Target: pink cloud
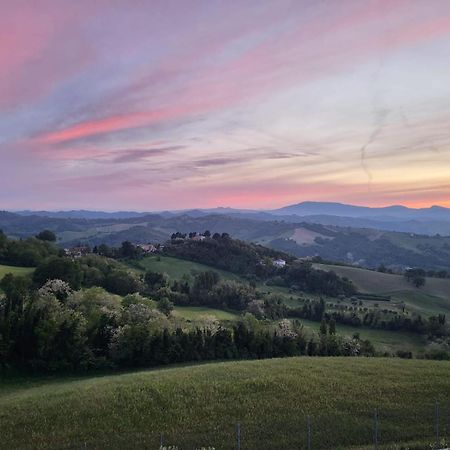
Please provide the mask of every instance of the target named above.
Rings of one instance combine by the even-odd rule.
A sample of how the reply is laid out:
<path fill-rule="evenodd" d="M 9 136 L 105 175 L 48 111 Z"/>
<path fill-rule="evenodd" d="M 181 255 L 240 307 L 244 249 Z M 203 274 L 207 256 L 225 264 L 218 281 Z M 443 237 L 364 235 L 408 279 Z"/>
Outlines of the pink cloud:
<path fill-rule="evenodd" d="M 18 1 L 2 3 L 2 10 L 0 16 L 0 92 L 0 109 L 6 110 L 16 108 L 24 103 L 33 101 L 49 93 L 59 83 L 80 71 L 93 56 L 88 42 L 80 31 L 84 19 L 82 9 L 73 2 L 67 3 L 61 8 L 56 8 L 54 2 L 49 1 L 33 2 Z M 95 12 L 96 8 L 93 4 L 91 11 Z"/>
<path fill-rule="evenodd" d="M 62 129 L 45 133 L 36 138 L 40 142 L 52 144 L 169 122 L 184 120 L 203 114 L 224 110 L 259 98 L 286 87 L 306 83 L 339 71 L 371 57 L 380 51 L 392 50 L 450 33 L 450 17 L 433 17 L 404 24 L 397 16 L 408 8 L 408 2 L 402 1 L 368 2 L 359 7 L 341 12 L 331 17 L 320 16 L 310 23 L 304 24 L 295 29 L 290 28 L 244 52 L 239 56 L 201 69 L 199 73 L 194 73 L 179 86 L 175 85 L 159 99 L 165 106 L 148 110 L 128 111 L 79 122 Z M 131 85 L 130 91 L 144 89 L 147 83 L 162 83 L 161 88 L 164 93 L 164 79 L 166 75 L 175 77 L 178 69 L 195 57 L 189 50 L 181 61 L 167 60 L 154 72 L 147 76 L 143 75 Z M 382 21 L 391 14 L 395 16 L 394 27 L 382 31 L 382 36 L 374 32 Z M 203 46 L 204 56 L 220 47 L 219 39 Z M 357 40 L 349 49 L 349 42 L 352 38 Z M 96 108 L 99 112 L 106 105 L 100 104 Z M 358 28 L 359 34 L 354 34 L 354 27 Z"/>
<path fill-rule="evenodd" d="M 165 2 L 51 1 L 33 2 L 18 0 L 7 2 L 0 18 L 0 108 L 5 130 L 9 132 L 10 123 L 20 131 L 10 134 L 16 145 L 2 144 L 2 179 L 8 178 L 8 189 L 15 184 L 10 168 L 16 168 L 22 179 L 17 189 L 19 199 L 28 173 L 19 171 L 27 164 L 41 164 L 43 188 L 62 203 L 71 194 L 71 201 L 90 202 L 93 190 L 100 203 L 119 201 L 123 204 L 164 205 L 214 206 L 218 204 L 241 206 L 274 206 L 303 199 L 339 200 L 343 198 L 376 203 L 388 199 L 393 202 L 427 202 L 433 198 L 449 203 L 448 187 L 421 186 L 419 192 L 406 185 L 397 191 L 395 186 L 373 186 L 373 192 L 367 192 L 367 184 L 343 185 L 327 181 L 305 185 L 285 182 L 289 164 L 303 164 L 305 176 L 312 179 L 318 170 L 316 159 L 302 161 L 294 160 L 300 153 L 321 158 L 320 174 L 325 179 L 330 167 L 344 168 L 345 162 L 335 163 L 338 158 L 350 158 L 351 150 L 335 155 L 335 149 L 353 145 L 362 135 L 348 120 L 346 132 L 340 133 L 338 124 L 333 135 L 326 130 L 315 140 L 309 136 L 297 146 L 261 133 L 253 144 L 245 123 L 239 123 L 266 101 L 269 105 L 261 122 L 277 121 L 285 111 L 269 111 L 272 98 L 278 93 L 341 74 L 405 49 L 450 36 L 450 4 L 444 1 L 424 2 L 367 0 L 342 2 L 338 6 L 311 2 L 272 2 L 256 7 L 250 3 L 204 8 L 198 3 L 181 2 L 177 8 L 168 8 Z M 219 184 L 221 165 L 228 181 L 234 177 L 230 166 L 240 164 L 239 170 L 252 159 L 268 160 L 260 153 L 242 155 L 234 143 L 235 155 L 226 147 L 233 138 L 224 130 L 233 121 L 244 130 L 240 138 L 249 146 L 266 145 L 272 150 L 285 150 L 291 160 L 284 165 L 278 164 L 278 180 L 264 180 L 267 163 L 252 166 L 252 180 L 259 176 L 258 182 Z M 368 155 L 368 160 L 384 158 L 393 150 L 424 150 L 430 134 L 435 142 L 438 132 L 442 133 L 442 148 L 446 142 L 445 119 L 437 117 L 428 123 L 423 119 L 409 124 L 413 131 L 394 121 L 383 126 L 383 134 L 388 146 Z M 180 133 L 189 128 L 204 139 L 180 154 L 180 160 L 173 164 L 170 157 L 162 165 L 163 173 L 154 185 L 140 164 L 148 158 L 181 148 L 185 135 L 177 139 L 178 125 L 190 122 Z M 134 165 L 132 174 L 113 170 L 112 162 Z M 154 133 L 153 141 L 163 135 L 164 143 L 141 143 L 141 137 Z M 442 108 L 431 98 L 431 108 L 442 114 Z M 54 192 L 53 185 L 65 192 L 65 197 Z M 215 185 L 201 186 L 202 179 Z M 81 176 L 72 168 L 82 168 Z M 15 108 L 22 113 L 14 117 Z M 295 116 L 286 122 L 295 123 Z"/>

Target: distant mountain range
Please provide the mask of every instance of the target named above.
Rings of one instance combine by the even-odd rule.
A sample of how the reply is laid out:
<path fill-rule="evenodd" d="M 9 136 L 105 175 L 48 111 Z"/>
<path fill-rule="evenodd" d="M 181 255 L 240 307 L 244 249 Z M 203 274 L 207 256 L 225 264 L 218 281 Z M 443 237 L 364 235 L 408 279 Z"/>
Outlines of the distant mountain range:
<path fill-rule="evenodd" d="M 240 209 L 224 207 L 184 210 L 147 212 L 125 211 L 110 212 L 85 210 L 55 211 L 35 211 L 31 210 L 15 211 L 14 213 L 27 216 L 32 215 L 60 218 L 82 218 L 89 219 L 112 218 L 129 218 L 140 217 L 151 214 L 158 214 L 164 216 L 170 216 L 184 214 L 198 217 L 210 214 L 245 214 L 270 217 L 275 216 L 284 216 L 289 215 L 302 217 L 309 216 L 334 216 L 360 218 L 368 218 L 382 220 L 394 219 L 399 220 L 423 219 L 444 220 L 450 220 L 450 208 L 438 206 L 432 206 L 428 208 L 410 208 L 400 205 L 396 205 L 384 207 L 373 207 L 359 206 L 333 202 L 314 202 L 308 201 L 283 207 L 278 209 L 266 210 Z"/>
<path fill-rule="evenodd" d="M 56 218 L 92 219 L 122 219 L 140 217 L 151 213 L 127 211 L 108 212 L 100 211 L 80 210 L 58 211 L 43 211 L 23 210 L 21 211 L 14 211 L 14 213 L 23 216 L 34 216 Z"/>
<path fill-rule="evenodd" d="M 164 218 L 183 216 L 198 218 L 207 216 L 212 214 L 263 221 L 281 221 L 289 223 L 297 223 L 302 222 L 345 227 L 366 228 L 430 235 L 450 235 L 450 209 L 438 206 L 416 209 L 398 205 L 376 208 L 326 202 L 303 202 L 277 209 L 269 210 L 257 210 L 226 208 L 197 209 L 173 211 L 149 212 L 121 211 L 113 212 L 79 210 L 48 212 L 50 211 L 19 211 L 14 213 L 23 216 L 34 216 L 65 219 L 107 220 L 114 219 L 137 219 L 157 215 Z"/>
<path fill-rule="evenodd" d="M 350 205 L 340 203 L 318 202 L 302 202 L 302 203 L 291 205 L 275 210 L 269 211 L 271 214 L 280 215 L 295 215 L 300 216 L 323 215 L 363 218 L 367 218 L 387 220 L 387 219 L 408 220 L 413 219 L 418 220 L 422 219 L 445 220 L 450 220 L 450 208 L 438 206 L 434 206 L 427 208 L 410 208 L 399 205 L 384 207 L 369 207 Z"/>

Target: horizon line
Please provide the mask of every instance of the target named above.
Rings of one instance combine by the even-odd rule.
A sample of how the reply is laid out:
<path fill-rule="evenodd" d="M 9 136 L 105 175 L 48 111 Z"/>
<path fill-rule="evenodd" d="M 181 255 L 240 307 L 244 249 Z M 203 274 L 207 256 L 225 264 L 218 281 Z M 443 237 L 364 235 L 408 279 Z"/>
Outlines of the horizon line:
<path fill-rule="evenodd" d="M 82 211 L 94 213 L 95 212 L 112 214 L 117 213 L 139 213 L 137 214 L 150 213 L 179 212 L 197 210 L 228 209 L 244 211 L 261 212 L 266 212 L 309 203 L 320 204 L 338 205 L 352 207 L 374 209 L 383 209 L 399 207 L 417 211 L 438 208 L 450 210 L 450 208 L 448 207 L 436 204 L 430 204 L 429 206 L 415 207 L 402 204 L 390 204 L 382 206 L 371 206 L 358 204 L 337 202 L 338 201 L 320 201 L 306 200 L 297 203 L 293 203 L 278 207 L 272 208 L 244 208 L 229 206 L 194 207 L 189 208 L 177 209 L 140 210 L 136 209 L 131 210 L 127 209 L 119 209 L 115 210 L 103 209 L 88 209 L 84 208 L 56 209 L 1 209 L 1 211 L 13 213 L 30 212 L 36 213 L 38 212 L 61 213 L 79 212 Z"/>

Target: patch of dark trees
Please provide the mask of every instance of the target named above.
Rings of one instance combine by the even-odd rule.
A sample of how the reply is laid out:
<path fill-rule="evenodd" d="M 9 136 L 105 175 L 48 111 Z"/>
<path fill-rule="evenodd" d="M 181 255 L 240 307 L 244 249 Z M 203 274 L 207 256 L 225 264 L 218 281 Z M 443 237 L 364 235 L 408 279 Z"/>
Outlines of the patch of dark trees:
<path fill-rule="evenodd" d="M 9 239 L 0 229 L 0 264 L 4 264 L 14 266 L 34 267 L 50 256 L 55 255 L 62 254 L 62 251 L 52 244 L 54 234 L 50 232 L 44 231 L 38 234 L 37 237 L 31 237 L 24 239 L 17 240 Z"/>
<path fill-rule="evenodd" d="M 264 281 L 268 285 L 287 287 L 295 290 L 332 296 L 356 294 L 355 288 L 349 279 L 340 277 L 333 272 L 314 269 L 309 261 L 297 261 L 291 256 L 262 246 L 233 239 L 225 233 L 221 235 L 217 233 L 210 238 L 199 241 L 184 239 L 176 234 L 173 235 L 173 239 L 165 246 L 164 251 L 168 255 L 189 260 L 234 273 L 245 277 L 250 280 L 257 280 Z M 286 267 L 276 267 L 273 263 L 273 259 L 282 259 L 286 261 Z"/>

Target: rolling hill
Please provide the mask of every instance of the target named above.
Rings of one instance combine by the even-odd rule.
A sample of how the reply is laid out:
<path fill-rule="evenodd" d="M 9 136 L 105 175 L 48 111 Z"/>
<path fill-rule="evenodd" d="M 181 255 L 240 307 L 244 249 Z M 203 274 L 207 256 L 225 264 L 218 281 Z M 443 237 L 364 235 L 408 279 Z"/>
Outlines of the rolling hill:
<path fill-rule="evenodd" d="M 170 278 L 179 280 L 184 276 L 192 277 L 195 273 L 213 270 L 218 273 L 223 279 L 230 280 L 243 281 L 240 277 L 230 272 L 221 270 L 202 264 L 182 259 L 169 256 L 157 255 L 151 255 L 132 262 L 130 266 L 144 271 L 148 270 L 161 273 L 166 273 Z"/>
<path fill-rule="evenodd" d="M 398 219 L 441 219 L 450 220 L 450 208 L 435 206 L 427 208 L 410 208 L 400 205 L 395 205 L 384 207 L 375 207 L 359 206 L 333 202 L 315 202 L 307 201 L 301 203 L 290 205 L 274 210 L 268 211 L 274 214 L 285 214 L 302 216 L 315 215 L 328 215 L 348 217 L 369 218 L 387 218 L 391 220 Z"/>
<path fill-rule="evenodd" d="M 334 265 L 315 264 L 315 267 L 325 270 L 332 270 L 339 275 L 347 278 L 351 280 L 360 292 L 387 295 L 391 296 L 394 302 L 403 302 L 416 312 L 427 315 L 440 314 L 438 313 L 450 314 L 450 279 L 440 279 L 427 277 L 425 285 L 420 288 L 416 288 L 401 275 L 390 274 L 354 267 Z"/>
<path fill-rule="evenodd" d="M 302 257 L 318 255 L 327 260 L 356 264 L 365 267 L 374 268 L 381 264 L 401 269 L 407 267 L 417 267 L 436 270 L 450 270 L 450 237 L 437 235 L 431 236 L 382 230 L 373 228 L 359 228 L 326 224 L 310 223 L 297 216 L 297 222 L 282 219 L 292 216 L 273 216 L 271 221 L 266 219 L 271 215 L 264 212 L 264 219 L 260 218 L 260 213 L 247 217 L 249 213 L 223 214 L 206 214 L 194 216 L 187 214 L 141 215 L 137 217 L 89 219 L 34 216 L 25 216 L 3 212 L 0 216 L 0 229 L 12 237 L 21 238 L 33 235 L 46 228 L 56 232 L 60 246 L 68 247 L 80 244 L 97 245 L 103 243 L 118 247 L 125 239 L 136 243 L 165 242 L 172 233 L 179 231 L 184 233 L 208 230 L 221 233 L 226 232 L 235 238 L 258 243 Z"/>
<path fill-rule="evenodd" d="M 333 270 L 339 275 L 351 279 L 360 292 L 393 296 L 388 308 L 398 309 L 398 304 L 404 302 L 409 312 L 416 312 L 426 317 L 440 313 L 450 314 L 450 298 L 445 295 L 450 284 L 450 279 L 444 280 L 429 278 L 424 288 L 419 292 L 401 276 L 381 273 L 352 267 L 315 264 L 316 268 L 324 270 Z M 369 339 L 380 353 L 394 354 L 399 350 L 412 352 L 415 356 L 423 354 L 428 344 L 424 337 L 413 333 L 344 325 L 338 323 L 337 328 L 338 334 L 350 337 L 358 332 L 362 339 Z M 192 276 L 199 272 L 211 270 L 218 272 L 223 280 L 232 280 L 244 283 L 249 283 L 246 279 L 235 274 L 206 265 L 182 259 L 160 255 L 155 255 L 131 262 L 130 266 L 139 270 L 147 270 L 166 273 L 173 280 Z M 205 316 L 214 317 L 218 320 L 233 321 L 238 320 L 239 315 L 234 312 L 205 307 L 178 307 L 175 308 L 176 314 L 190 321 L 198 320 Z M 297 307 L 303 305 L 297 297 L 318 298 L 312 294 L 294 293 L 285 288 L 274 286 L 267 286 L 259 281 L 256 288 L 263 292 L 271 292 L 281 297 L 288 307 Z M 307 333 L 317 333 L 321 323 L 300 319 Z M 336 299 L 324 297 L 326 301 L 334 303 Z M 366 306 L 373 305 L 374 301 L 364 301 Z M 343 300 L 342 304 L 352 304 Z M 379 288 L 385 285 L 386 290 Z"/>
<path fill-rule="evenodd" d="M 236 449 L 236 425 L 240 422 L 241 448 L 252 450 L 305 448 L 307 437 L 307 416 L 310 416 L 312 449 L 370 449 L 373 445 L 373 415 L 376 407 L 379 415 L 379 443 L 382 448 L 428 448 L 435 440 L 434 401 L 439 399 L 441 407 L 441 436 L 448 439 L 447 416 L 450 387 L 450 363 L 414 360 L 346 358 L 303 358 L 217 363 L 87 378 L 25 379 L 3 380 L 0 384 L 0 424 L 2 431 L 2 447 L 12 450 L 63 448 L 113 449 L 158 448 L 161 442 L 182 449 L 197 449 L 210 446 L 219 449 Z"/>

